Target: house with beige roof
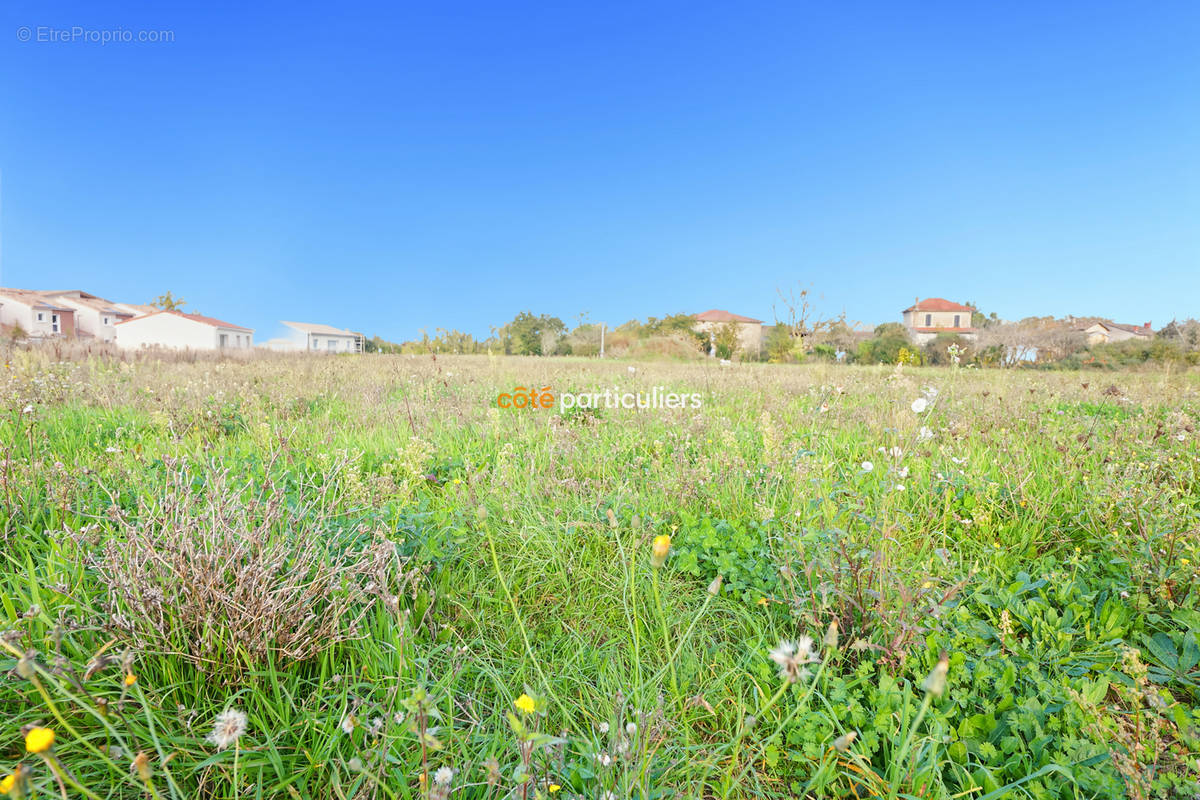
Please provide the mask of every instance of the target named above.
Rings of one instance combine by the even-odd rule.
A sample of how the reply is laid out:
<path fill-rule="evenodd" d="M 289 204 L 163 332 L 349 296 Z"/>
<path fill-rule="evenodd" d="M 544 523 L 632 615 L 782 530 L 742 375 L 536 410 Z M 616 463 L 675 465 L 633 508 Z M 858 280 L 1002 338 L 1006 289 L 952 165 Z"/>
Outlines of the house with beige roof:
<path fill-rule="evenodd" d="M 761 353 L 763 342 L 763 321 L 753 318 L 718 309 L 712 309 L 693 316 L 696 331 L 708 333 L 715 337 L 717 330 L 730 323 L 737 325 L 739 346 L 742 352 L 756 357 Z"/>
<path fill-rule="evenodd" d="M 103 342 L 113 342 L 116 337 L 116 324 L 145 312 L 136 312 L 121 305 L 81 290 L 38 292 L 50 301 L 74 309 L 76 336 L 90 337 Z"/>
<path fill-rule="evenodd" d="M 354 332 L 323 324 L 282 321 L 287 335 L 269 340 L 262 346 L 272 350 L 319 353 L 357 353 L 362 351 L 362 336 Z"/>
<path fill-rule="evenodd" d="M 156 348 L 186 350 L 241 350 L 249 352 L 253 345 L 253 330 L 214 318 L 175 310 L 157 310 L 152 313 L 124 320 L 116 324 L 116 344 L 123 349 Z"/>
<path fill-rule="evenodd" d="M 1086 337 L 1088 344 L 1112 343 L 1135 339 L 1150 339 L 1153 335 L 1150 321 L 1141 326 L 1122 324 L 1101 320 L 1088 325 L 1080 326 L 1077 330 L 1081 331 Z"/>
<path fill-rule="evenodd" d="M 929 298 L 923 300 L 919 299 L 911 306 L 902 312 L 902 322 L 916 343 L 924 344 L 936 338 L 938 334 L 946 333 L 955 334 L 969 340 L 974 339 L 978 331 L 972 324 L 973 307 L 940 298 Z"/>
<path fill-rule="evenodd" d="M 72 337 L 75 333 L 75 309 L 61 301 L 46 297 L 40 292 L 22 289 L 0 288 L 0 325 L 10 329 L 19 329 L 32 338 Z"/>

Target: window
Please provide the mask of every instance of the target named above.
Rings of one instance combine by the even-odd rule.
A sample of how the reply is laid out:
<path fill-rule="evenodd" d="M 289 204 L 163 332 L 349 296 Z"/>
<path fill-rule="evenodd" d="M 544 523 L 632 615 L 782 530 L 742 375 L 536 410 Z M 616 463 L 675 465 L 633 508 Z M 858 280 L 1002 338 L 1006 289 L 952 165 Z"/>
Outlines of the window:
<path fill-rule="evenodd" d="M 103 316 L 102 324 L 106 326 L 111 324 L 110 323 L 110 317 L 106 316 L 104 318 Z"/>
<path fill-rule="evenodd" d="M 929 328 L 932 324 L 932 315 L 927 313 L 925 316 L 925 326 Z"/>
<path fill-rule="evenodd" d="M 334 339 L 329 339 L 327 345 L 327 349 L 332 351 L 337 349 L 337 341 Z"/>
<path fill-rule="evenodd" d="M 319 341 L 317 338 L 313 337 L 311 341 L 312 349 L 316 350 L 317 349 L 319 348 Z"/>
<path fill-rule="evenodd" d="M 36 318 L 38 322 L 43 322 L 44 320 L 44 313 L 42 312 L 38 312 Z"/>
<path fill-rule="evenodd" d="M 57 333 L 60 331 L 59 316 L 58 314 L 51 314 L 51 327 L 53 333 Z"/>
<path fill-rule="evenodd" d="M 219 346 L 222 348 L 228 347 L 228 335 L 224 333 L 219 333 Z"/>
<path fill-rule="evenodd" d="M 960 315 L 956 314 L 955 316 L 954 314 L 954 327 L 956 328 L 960 327 Z"/>

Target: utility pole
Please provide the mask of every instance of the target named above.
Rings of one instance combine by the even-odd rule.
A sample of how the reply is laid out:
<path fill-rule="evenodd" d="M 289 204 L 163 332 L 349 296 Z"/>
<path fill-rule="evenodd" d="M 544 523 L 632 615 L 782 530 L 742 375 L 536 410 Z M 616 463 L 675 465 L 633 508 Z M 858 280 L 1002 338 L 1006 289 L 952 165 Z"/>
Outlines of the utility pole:
<path fill-rule="evenodd" d="M 600 348 L 599 357 L 602 358 L 604 357 L 605 349 L 605 333 L 606 325 L 602 322 L 600 325 Z"/>

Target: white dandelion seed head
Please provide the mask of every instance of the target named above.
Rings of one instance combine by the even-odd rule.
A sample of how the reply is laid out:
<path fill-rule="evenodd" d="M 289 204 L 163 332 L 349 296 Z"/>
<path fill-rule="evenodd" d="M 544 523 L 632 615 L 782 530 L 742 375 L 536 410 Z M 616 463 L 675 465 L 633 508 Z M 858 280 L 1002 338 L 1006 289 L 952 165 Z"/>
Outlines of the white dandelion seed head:
<path fill-rule="evenodd" d="M 452 780 L 454 775 L 454 770 L 448 766 L 443 766 L 436 771 L 433 779 L 435 784 L 441 786 L 448 786 Z"/>
<path fill-rule="evenodd" d="M 222 750 L 234 744 L 246 733 L 248 726 L 248 720 L 246 714 L 238 710 L 230 708 L 218 714 L 214 721 L 214 730 L 208 735 L 207 740 L 216 746 L 218 750 Z"/>
<path fill-rule="evenodd" d="M 867 472 L 871 472 L 874 467 L 873 463 L 870 461 L 863 461 L 861 465 L 862 471 Z"/>
<path fill-rule="evenodd" d="M 919 414 L 924 412 L 928 405 L 928 401 L 923 397 L 914 399 L 911 405 L 912 412 Z"/>
<path fill-rule="evenodd" d="M 598 732 L 602 735 L 608 734 L 610 727 L 608 722 L 600 722 L 597 727 Z"/>
<path fill-rule="evenodd" d="M 768 654 L 770 659 L 779 666 L 779 676 L 790 683 L 808 677 L 809 672 L 804 665 L 817 660 L 814 650 L 814 640 L 808 636 L 803 636 L 797 641 L 782 640 L 779 645 Z"/>

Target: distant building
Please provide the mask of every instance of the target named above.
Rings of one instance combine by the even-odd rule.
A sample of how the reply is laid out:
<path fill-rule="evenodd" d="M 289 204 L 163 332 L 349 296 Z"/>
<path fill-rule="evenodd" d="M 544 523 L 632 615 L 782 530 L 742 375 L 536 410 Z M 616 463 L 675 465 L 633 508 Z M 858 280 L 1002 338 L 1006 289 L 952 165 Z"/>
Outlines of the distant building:
<path fill-rule="evenodd" d="M 354 332 L 322 324 L 285 321 L 281 322 L 288 330 L 287 336 L 268 340 L 263 346 L 269 349 L 287 351 L 302 351 L 318 353 L 357 353 L 362 351 L 362 336 Z"/>
<path fill-rule="evenodd" d="M 712 309 L 693 316 L 696 321 L 695 331 L 707 332 L 715 336 L 718 329 L 731 322 L 737 325 L 740 350 L 757 357 L 761 352 L 763 340 L 763 321 L 749 317 L 732 313 L 724 310 Z"/>
<path fill-rule="evenodd" d="M 1141 326 L 1119 324 L 1106 321 L 1098 321 L 1092 324 L 1076 328 L 1086 335 L 1088 345 L 1119 342 L 1137 338 L 1147 339 L 1153 336 L 1150 321 Z"/>
<path fill-rule="evenodd" d="M 90 337 L 103 342 L 113 342 L 116 337 L 115 325 L 120 322 L 146 312 L 137 312 L 92 294 L 79 290 L 38 292 L 52 302 L 74 309 L 76 336 Z"/>
<path fill-rule="evenodd" d="M 75 309 L 60 301 L 49 298 L 38 292 L 28 290 L 0 288 L 0 325 L 10 328 L 19 328 L 32 338 L 72 337 L 75 333 Z"/>
<path fill-rule="evenodd" d="M 253 329 L 247 328 L 202 315 L 185 313 L 177 310 L 157 310 L 152 313 L 127 319 L 116 324 L 116 344 L 123 349 L 156 348 L 194 350 L 248 350 L 253 347 Z"/>
<path fill-rule="evenodd" d="M 967 339 L 974 339 L 978 330 L 971 324 L 975 308 L 940 298 L 930 298 L 918 301 L 902 312 L 902 321 L 916 343 L 923 344 L 933 340 L 938 334 L 945 333 L 955 334 Z"/>

